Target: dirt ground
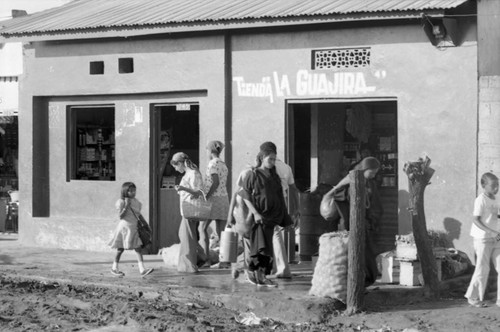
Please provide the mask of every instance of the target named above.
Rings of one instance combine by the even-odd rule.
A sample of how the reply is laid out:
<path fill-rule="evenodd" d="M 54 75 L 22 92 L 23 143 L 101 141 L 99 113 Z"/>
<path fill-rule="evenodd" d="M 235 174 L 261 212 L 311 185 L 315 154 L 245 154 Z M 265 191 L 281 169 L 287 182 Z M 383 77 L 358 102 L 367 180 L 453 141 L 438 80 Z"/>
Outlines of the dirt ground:
<path fill-rule="evenodd" d="M 147 278 L 140 279 L 133 252 L 126 252 L 122 258 L 121 270 L 127 274 L 125 278 L 114 278 L 109 272 L 112 253 L 92 252 L 21 246 L 16 237 L 0 234 L 0 331 L 121 331 L 125 332 L 140 331 L 332 331 L 346 332 L 361 331 L 387 332 L 398 331 L 415 332 L 500 331 L 500 308 L 495 305 L 497 276 L 490 278 L 487 294 L 488 308 L 474 308 L 469 306 L 463 296 L 470 279 L 470 274 L 444 281 L 440 299 L 434 300 L 424 298 L 421 287 L 408 287 L 378 283 L 368 288 L 365 294 L 366 311 L 347 317 L 338 303 L 331 299 L 312 297 L 307 294 L 311 286 L 312 270 L 310 265 L 292 265 L 293 280 L 277 280 L 278 288 L 259 289 L 240 278 L 232 281 L 229 271 L 206 270 L 192 275 L 184 275 L 166 267 L 161 257 L 156 255 L 145 255 L 147 266 L 155 268 L 155 272 Z"/>
<path fill-rule="evenodd" d="M 324 306 L 325 313 L 323 321 L 318 323 L 309 322 L 290 324 L 284 324 L 270 320 L 263 320 L 260 325 L 251 326 L 236 322 L 240 314 L 214 301 L 203 302 L 198 299 L 186 302 L 175 298 L 167 291 L 152 294 L 99 287 L 88 285 L 59 284 L 0 275 L 0 331 L 215 331 L 362 331 L 441 331 L 445 332 L 466 331 L 500 331 L 500 309 L 493 304 L 494 293 L 488 294 L 490 307 L 480 309 L 467 306 L 463 297 L 463 289 L 457 289 L 444 292 L 439 300 L 431 300 L 414 296 L 386 297 L 376 296 L 377 289 L 370 290 L 366 297 L 367 311 L 351 316 L 345 316 L 332 301 L 330 306 Z"/>

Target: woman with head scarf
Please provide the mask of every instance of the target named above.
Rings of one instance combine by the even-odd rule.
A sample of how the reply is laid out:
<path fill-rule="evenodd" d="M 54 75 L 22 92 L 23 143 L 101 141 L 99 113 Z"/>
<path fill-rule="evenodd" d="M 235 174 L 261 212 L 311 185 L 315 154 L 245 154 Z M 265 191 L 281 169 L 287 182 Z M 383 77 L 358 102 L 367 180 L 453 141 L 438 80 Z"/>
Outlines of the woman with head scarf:
<path fill-rule="evenodd" d="M 217 235 L 220 241 L 222 231 L 225 227 L 229 208 L 229 201 L 227 189 L 227 185 L 228 169 L 226 165 L 220 158 L 220 154 L 224 148 L 224 144 L 219 141 L 210 141 L 207 145 L 207 150 L 209 161 L 205 175 L 205 181 L 204 186 L 206 194 L 206 199 L 212 203 L 210 219 L 205 221 L 200 221 L 200 241 L 204 251 L 208 258 L 205 264 L 210 266 L 209 244 L 208 228 L 211 222 L 215 219 L 215 228 Z M 225 263 L 219 263 L 219 267 L 223 267 Z"/>
<path fill-rule="evenodd" d="M 180 241 L 179 258 L 177 268 L 178 272 L 198 272 L 198 238 L 197 231 L 199 220 L 187 219 L 183 215 L 181 207 L 181 211 L 182 218 L 178 233 Z M 202 191 L 203 182 L 201 174 L 196 166 L 191 160 L 188 155 L 182 152 L 174 154 L 170 163 L 177 171 L 184 174 L 179 184 L 175 186 L 180 198 L 181 206 L 183 201 L 197 198 L 204 193 Z"/>
<path fill-rule="evenodd" d="M 247 259 L 247 276 L 249 281 L 254 284 L 262 286 L 275 287 L 276 285 L 270 280 L 265 277 L 271 273 L 273 265 L 273 245 L 272 240 L 274 228 L 277 225 L 284 227 L 291 225 L 293 222 L 288 214 L 282 191 L 281 181 L 275 170 L 276 152 L 264 146 L 261 147 L 256 159 L 256 166 L 241 179 L 241 189 L 238 193 L 243 199 L 250 211 L 253 215 L 255 223 L 252 228 L 250 236 L 250 248 Z"/>
<path fill-rule="evenodd" d="M 365 201 L 365 219 L 367 232 L 366 233 L 365 259 L 366 263 L 365 274 L 366 272 L 365 287 L 374 283 L 377 277 L 378 273 L 376 262 L 376 249 L 373 243 L 373 233 L 378 229 L 378 225 L 383 214 L 383 208 L 380 199 L 376 182 L 375 177 L 380 168 L 380 163 L 375 157 L 366 157 L 355 166 L 354 170 L 362 171 L 365 181 L 366 188 Z M 350 178 L 348 174 L 324 196 L 330 195 L 335 197 L 335 205 L 339 212 L 334 218 L 327 220 L 335 223 L 338 229 L 339 223 L 344 230 L 349 230 L 350 214 L 349 192 Z"/>

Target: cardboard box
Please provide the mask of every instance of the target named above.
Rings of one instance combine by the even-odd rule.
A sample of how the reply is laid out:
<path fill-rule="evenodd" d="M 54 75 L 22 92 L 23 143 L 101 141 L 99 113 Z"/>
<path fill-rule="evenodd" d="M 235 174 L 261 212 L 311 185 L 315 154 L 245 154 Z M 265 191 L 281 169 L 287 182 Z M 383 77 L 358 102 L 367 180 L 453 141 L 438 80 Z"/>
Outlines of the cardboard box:
<path fill-rule="evenodd" d="M 424 284 L 423 279 L 422 271 L 420 261 L 406 261 L 402 260 L 400 263 L 400 285 L 409 286 L 419 286 Z M 438 280 L 441 281 L 442 276 L 441 259 L 436 259 L 437 270 Z"/>
<path fill-rule="evenodd" d="M 407 286 L 419 286 L 420 282 L 418 278 L 419 274 L 421 274 L 421 266 L 419 261 L 400 261 L 400 285 Z"/>
<path fill-rule="evenodd" d="M 400 260 L 413 261 L 417 260 L 417 249 L 415 244 L 411 244 L 399 242 L 396 242 L 396 257 Z"/>
<path fill-rule="evenodd" d="M 385 283 L 398 283 L 400 276 L 400 262 L 396 258 L 394 252 L 388 252 L 381 255 L 381 275 L 380 282 Z"/>
<path fill-rule="evenodd" d="M 418 260 L 418 255 L 416 245 L 407 243 L 400 242 L 396 242 L 396 257 L 401 260 L 407 260 L 409 261 L 414 260 Z M 447 252 L 446 248 L 440 247 L 433 247 L 432 249 L 434 257 L 438 258 L 442 258 L 446 256 Z"/>

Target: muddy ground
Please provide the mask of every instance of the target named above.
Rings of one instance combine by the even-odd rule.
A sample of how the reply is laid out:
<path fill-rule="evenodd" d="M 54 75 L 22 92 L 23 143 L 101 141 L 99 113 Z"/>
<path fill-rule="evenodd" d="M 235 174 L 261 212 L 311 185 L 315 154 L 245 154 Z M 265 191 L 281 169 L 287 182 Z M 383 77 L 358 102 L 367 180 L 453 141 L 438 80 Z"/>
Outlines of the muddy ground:
<path fill-rule="evenodd" d="M 168 293 L 158 294 L 131 293 L 118 290 L 91 286 L 75 286 L 68 284 L 49 283 L 32 280 L 28 281 L 14 278 L 0 277 L 0 330 L 5 331 L 243 331 L 247 330 L 274 331 L 331 331 L 330 325 L 314 324 L 283 324 L 273 321 L 264 321 L 258 326 L 249 326 L 236 322 L 237 313 L 218 304 L 197 301 L 183 302 L 172 300 Z"/>
<path fill-rule="evenodd" d="M 399 298 L 376 296 L 377 288 L 370 290 L 366 297 L 367 311 L 353 316 L 345 316 L 332 301 L 331 306 L 324 305 L 325 315 L 321 323 L 305 323 L 284 324 L 266 319 L 257 326 L 248 326 L 235 321 L 242 313 L 235 312 L 214 301 L 203 302 L 198 299 L 182 300 L 175 298 L 166 290 L 160 293 L 145 293 L 85 285 L 61 284 L 0 275 L 0 331 L 216 331 L 381 331 L 441 331 L 445 332 L 466 331 L 500 331 L 500 309 L 492 302 L 496 293 L 488 293 L 490 307 L 478 309 L 467 306 L 463 298 L 463 289 L 457 289 L 444 292 L 439 300 L 430 300 L 416 296 L 400 296 Z"/>

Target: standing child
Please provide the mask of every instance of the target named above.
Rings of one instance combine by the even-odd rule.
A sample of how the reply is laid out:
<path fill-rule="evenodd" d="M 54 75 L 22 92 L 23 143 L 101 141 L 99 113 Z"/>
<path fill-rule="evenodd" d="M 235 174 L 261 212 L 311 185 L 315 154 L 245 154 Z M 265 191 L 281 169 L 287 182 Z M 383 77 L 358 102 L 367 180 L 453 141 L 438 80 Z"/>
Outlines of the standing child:
<path fill-rule="evenodd" d="M 476 255 L 476 264 L 474 273 L 465 296 L 468 300 L 469 304 L 475 307 L 487 307 L 483 300 L 490 269 L 490 262 L 493 261 L 496 270 L 499 275 L 497 282 L 497 298 L 496 305 L 500 307 L 500 241 L 500 225 L 498 221 L 499 206 L 495 196 L 499 189 L 499 179 L 493 173 L 484 173 L 481 178 L 481 185 L 484 191 L 475 199 L 473 215 L 474 217 L 470 235 L 474 238 L 474 248 Z"/>
<path fill-rule="evenodd" d="M 145 269 L 143 261 L 143 257 L 141 251 L 142 242 L 139 237 L 137 229 L 138 222 L 136 216 L 139 216 L 141 210 L 142 204 L 135 198 L 136 194 L 136 187 L 134 183 L 130 182 L 126 182 L 122 185 L 121 194 L 121 198 L 117 201 L 115 206 L 119 212 L 120 221 L 115 230 L 113 238 L 109 243 L 112 248 L 116 248 L 117 252 L 112 266 L 111 273 L 115 276 L 123 277 L 124 273 L 119 270 L 118 266 L 121 256 L 125 249 L 129 250 L 134 249 L 137 255 L 139 270 L 142 278 L 155 270 L 151 268 Z"/>

